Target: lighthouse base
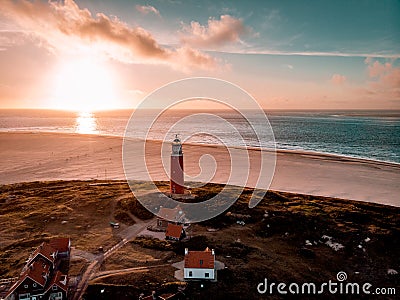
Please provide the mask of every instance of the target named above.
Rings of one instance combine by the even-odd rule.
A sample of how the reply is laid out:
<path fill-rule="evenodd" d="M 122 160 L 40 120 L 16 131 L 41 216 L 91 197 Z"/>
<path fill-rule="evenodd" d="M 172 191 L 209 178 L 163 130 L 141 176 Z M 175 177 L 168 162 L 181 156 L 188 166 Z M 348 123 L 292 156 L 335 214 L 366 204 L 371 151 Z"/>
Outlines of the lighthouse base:
<path fill-rule="evenodd" d="M 190 193 L 186 191 L 182 194 L 177 194 L 169 192 L 165 193 L 166 196 L 175 200 L 191 200 L 195 199 L 195 196 L 194 196 Z"/>

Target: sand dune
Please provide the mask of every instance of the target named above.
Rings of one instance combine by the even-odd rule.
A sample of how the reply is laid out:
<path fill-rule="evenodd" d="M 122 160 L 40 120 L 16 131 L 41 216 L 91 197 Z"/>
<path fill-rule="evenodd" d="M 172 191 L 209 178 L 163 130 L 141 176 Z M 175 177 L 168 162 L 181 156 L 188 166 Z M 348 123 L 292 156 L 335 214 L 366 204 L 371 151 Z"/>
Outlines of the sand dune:
<path fill-rule="evenodd" d="M 122 139 L 118 137 L 49 133 L 0 133 L 0 180 L 1 184 L 41 180 L 103 179 L 125 179 L 122 163 Z M 275 172 L 270 189 L 276 190 L 357 200 L 400 206 L 400 165 L 321 154 L 286 151 L 278 151 Z M 199 158 L 206 154 L 211 155 L 215 159 L 217 166 L 212 182 L 224 183 L 228 180 L 231 166 L 227 149 L 215 146 L 184 145 L 185 161 L 185 171 L 191 176 L 196 176 L 200 171 L 198 162 Z M 150 141 L 146 146 L 146 159 L 151 176 L 155 180 L 167 180 L 168 178 L 160 159 L 160 143 Z M 258 177 L 260 150 L 252 150 L 236 149 L 238 155 L 246 156 L 248 151 L 250 157 L 251 167 L 247 186 L 254 186 Z M 202 169 L 213 168 L 214 164 L 212 159 L 206 157 L 203 162 Z M 139 179 L 147 177 L 142 171 L 134 175 Z"/>

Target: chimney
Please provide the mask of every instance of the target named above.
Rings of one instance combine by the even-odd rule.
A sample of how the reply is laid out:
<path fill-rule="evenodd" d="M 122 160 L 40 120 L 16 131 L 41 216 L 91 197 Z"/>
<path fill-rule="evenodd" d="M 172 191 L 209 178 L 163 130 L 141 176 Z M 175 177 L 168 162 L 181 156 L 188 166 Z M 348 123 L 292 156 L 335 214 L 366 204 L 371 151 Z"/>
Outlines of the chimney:
<path fill-rule="evenodd" d="M 188 255 L 188 248 L 185 248 L 185 256 Z"/>

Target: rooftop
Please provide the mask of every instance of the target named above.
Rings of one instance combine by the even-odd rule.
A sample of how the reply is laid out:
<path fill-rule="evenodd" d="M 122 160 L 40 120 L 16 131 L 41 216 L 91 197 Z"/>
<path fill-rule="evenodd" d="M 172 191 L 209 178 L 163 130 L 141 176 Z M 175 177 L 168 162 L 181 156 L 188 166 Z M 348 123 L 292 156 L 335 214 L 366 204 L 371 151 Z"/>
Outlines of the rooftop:
<path fill-rule="evenodd" d="M 54 284 L 55 284 L 66 292 L 67 292 L 68 288 L 68 280 L 67 276 L 63 274 L 59 271 L 57 271 L 55 275 L 53 277 L 48 287 L 49 290 Z"/>
<path fill-rule="evenodd" d="M 183 225 L 178 225 L 170 223 L 169 223 L 166 229 L 165 237 L 171 237 L 179 239 L 181 236 L 183 228 Z"/>
<path fill-rule="evenodd" d="M 19 285 L 24 282 L 26 278 L 30 278 L 31 279 L 44 288 L 45 285 L 50 272 L 50 264 L 46 262 L 43 260 L 39 261 L 36 261 L 29 266 L 21 275 L 17 282 L 11 287 L 6 296 L 6 297 L 12 294 Z"/>
<path fill-rule="evenodd" d="M 210 250 L 208 247 L 203 251 L 189 251 L 185 248 L 185 262 L 184 267 L 187 268 L 199 268 L 212 269 L 214 268 L 215 258 L 214 250 Z"/>
<path fill-rule="evenodd" d="M 52 247 L 47 243 L 43 242 L 33 253 L 28 262 L 28 264 L 29 264 L 31 260 L 39 254 L 40 254 L 51 262 L 54 263 L 57 254 L 57 250 Z"/>
<path fill-rule="evenodd" d="M 49 241 L 49 245 L 53 248 L 59 252 L 65 252 L 69 251 L 70 247 L 70 239 L 68 238 L 54 238 Z"/>

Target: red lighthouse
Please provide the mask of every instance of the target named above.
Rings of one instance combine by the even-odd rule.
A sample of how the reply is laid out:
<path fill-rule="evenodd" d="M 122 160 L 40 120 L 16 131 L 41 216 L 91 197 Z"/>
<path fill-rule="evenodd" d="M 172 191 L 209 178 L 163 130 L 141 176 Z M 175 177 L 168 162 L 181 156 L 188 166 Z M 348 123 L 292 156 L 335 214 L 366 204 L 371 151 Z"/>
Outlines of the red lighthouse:
<path fill-rule="evenodd" d="M 171 163 L 170 184 L 170 192 L 173 194 L 184 194 L 184 182 L 183 165 L 183 161 L 182 144 L 180 139 L 176 136 L 172 143 Z"/>

